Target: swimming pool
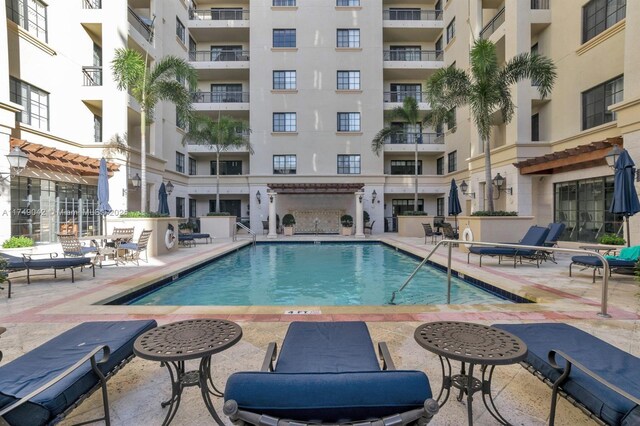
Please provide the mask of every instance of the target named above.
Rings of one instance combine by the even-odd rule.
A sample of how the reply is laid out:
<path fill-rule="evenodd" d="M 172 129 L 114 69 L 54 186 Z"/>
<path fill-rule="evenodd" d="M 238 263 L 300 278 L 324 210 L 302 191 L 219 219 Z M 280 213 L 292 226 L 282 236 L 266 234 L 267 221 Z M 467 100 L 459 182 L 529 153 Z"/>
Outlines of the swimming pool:
<path fill-rule="evenodd" d="M 146 305 L 224 306 L 326 306 L 387 305 L 393 291 L 399 288 L 419 263 L 419 259 L 396 250 L 382 243 L 324 243 L 319 244 L 307 243 L 276 243 L 258 244 L 255 248 L 247 247 L 222 257 L 191 273 L 129 301 L 115 301 L 115 304 Z M 394 301 L 401 305 L 446 303 L 446 273 L 426 265 L 421 269 L 408 287 Z M 454 277 L 452 281 L 451 301 L 455 304 L 479 303 L 483 304 L 506 303 L 504 299 Z"/>

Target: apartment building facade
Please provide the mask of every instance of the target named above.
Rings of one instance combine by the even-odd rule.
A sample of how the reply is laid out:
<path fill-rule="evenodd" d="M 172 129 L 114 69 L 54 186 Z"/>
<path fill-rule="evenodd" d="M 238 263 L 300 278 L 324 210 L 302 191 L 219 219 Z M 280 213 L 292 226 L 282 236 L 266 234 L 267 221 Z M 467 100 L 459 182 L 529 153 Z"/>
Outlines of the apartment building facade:
<path fill-rule="evenodd" d="M 205 0 L 51 1 L 7 1 L 0 18 L 8 23 L 0 32 L 0 67 L 6 78 L 0 78 L 0 155 L 17 144 L 30 152 L 27 169 L 0 182 L 1 229 L 4 235 L 30 234 L 40 241 L 53 241 L 63 224 L 84 233 L 95 232 L 100 220 L 91 212 L 97 180 L 96 160 L 105 155 L 110 163 L 110 202 L 114 210 L 140 210 L 140 198 L 130 181 L 140 170 L 140 111 L 132 97 L 116 88 L 109 66 L 117 47 L 131 47 L 148 56 L 151 62 L 169 54 L 185 58 L 197 69 L 198 83 L 193 94 L 193 109 L 214 119 L 223 115 L 247 122 L 252 150 L 238 149 L 221 154 L 220 207 L 247 222 L 260 234 L 272 200 L 278 217 L 293 212 L 299 232 L 336 232 L 340 214 L 356 215 L 360 204 L 374 222 L 373 233 L 395 230 L 394 216 L 406 210 L 423 210 L 432 215 L 445 215 L 449 180 L 468 183 L 467 195 L 461 195 L 464 213 L 485 209 L 483 152 L 467 108 L 458 108 L 453 128 L 410 127 L 389 115 L 408 95 L 417 98 L 422 116 L 430 109 L 423 92 L 427 77 L 443 66 L 469 67 L 469 48 L 474 39 L 482 36 L 496 42 L 501 62 L 518 53 L 534 50 L 555 60 L 559 78 L 550 97 L 541 100 L 532 81 L 519 82 L 512 90 L 517 109 L 512 123 L 504 124 L 496 116 L 492 144 L 493 173 L 505 177 L 507 183 L 497 192 L 496 208 L 534 215 L 538 223 L 564 220 L 574 232 L 564 238 L 591 242 L 599 233 L 615 231 L 621 221 L 605 212 L 610 197 L 612 172 L 601 157 L 612 142 L 620 143 L 640 160 L 638 138 L 639 54 L 627 40 L 637 39 L 640 6 L 629 2 L 583 1 L 403 0 Z M 171 181 L 174 188 L 168 199 L 172 216 L 200 217 L 215 209 L 215 151 L 206 146 L 183 144 L 185 126 L 176 119 L 175 107 L 161 102 L 149 127 L 147 148 L 149 211 L 157 208 L 157 190 L 161 183 Z M 403 127 L 404 133 L 388 140 L 379 156 L 371 150 L 371 139 L 385 126 Z M 413 206 L 415 155 L 418 159 L 418 206 Z M 126 153 L 112 148 L 116 140 L 127 141 Z"/>

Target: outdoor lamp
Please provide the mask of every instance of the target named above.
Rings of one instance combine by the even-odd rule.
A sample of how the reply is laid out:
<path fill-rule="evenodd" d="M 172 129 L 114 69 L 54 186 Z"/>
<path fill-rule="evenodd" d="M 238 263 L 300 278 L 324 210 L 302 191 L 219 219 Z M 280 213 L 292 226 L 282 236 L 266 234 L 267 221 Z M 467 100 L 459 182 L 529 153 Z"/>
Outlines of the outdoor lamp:
<path fill-rule="evenodd" d="M 472 193 L 467 192 L 468 190 L 468 184 L 463 180 L 461 184 L 460 183 L 460 187 L 462 194 L 466 195 L 472 198 L 475 198 L 475 193 L 471 192 Z"/>
<path fill-rule="evenodd" d="M 360 203 L 362 203 L 363 197 L 362 193 L 358 198 Z"/>
<path fill-rule="evenodd" d="M 141 178 L 137 172 L 136 174 L 132 179 L 131 177 L 131 182 L 134 189 L 135 190 L 136 190 L 141 187 Z"/>
<path fill-rule="evenodd" d="M 10 174 L 0 173 L 0 180 L 4 181 L 10 177 L 8 176 L 16 176 L 20 174 L 25 168 L 28 161 L 28 155 L 17 146 L 15 146 L 13 150 L 8 154 L 6 156 L 9 162 L 10 170 Z"/>
<path fill-rule="evenodd" d="M 623 151 L 620 147 L 619 145 L 613 145 L 612 149 L 604 156 L 609 167 L 614 168 L 615 168 L 615 164 L 619 156 Z"/>
<path fill-rule="evenodd" d="M 169 195 L 173 192 L 174 188 L 174 186 L 171 181 L 167 181 L 169 182 L 166 185 L 166 189 L 167 195 Z"/>
<path fill-rule="evenodd" d="M 259 205 L 260 203 L 261 205 L 261 194 L 259 190 L 256 193 L 256 199 Z"/>
<path fill-rule="evenodd" d="M 511 195 L 512 195 L 512 188 L 503 188 L 505 181 L 504 177 L 501 176 L 499 172 L 493 179 L 493 184 L 497 187 L 498 191 L 498 192 L 503 191 Z"/>
<path fill-rule="evenodd" d="M 273 203 L 274 201 L 274 196 L 273 192 L 268 192 L 269 199 L 270 203 Z"/>
<path fill-rule="evenodd" d="M 372 198 L 372 203 L 374 203 L 377 197 L 377 193 L 375 189 L 372 191 L 371 198 L 372 196 L 371 200 Z"/>

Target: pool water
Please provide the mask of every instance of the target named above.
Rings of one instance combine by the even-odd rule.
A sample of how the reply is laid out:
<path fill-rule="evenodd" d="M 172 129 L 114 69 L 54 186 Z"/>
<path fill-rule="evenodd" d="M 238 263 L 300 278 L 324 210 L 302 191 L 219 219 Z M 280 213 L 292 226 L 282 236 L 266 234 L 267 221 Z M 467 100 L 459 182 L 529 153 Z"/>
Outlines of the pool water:
<path fill-rule="evenodd" d="M 318 244 L 259 244 L 254 248 L 248 247 L 214 261 L 206 266 L 130 302 L 134 305 L 270 306 L 323 306 L 384 305 L 388 303 L 393 292 L 401 286 L 418 264 L 419 260 L 380 243 L 362 243 L 361 244 L 324 243 Z M 446 304 L 447 282 L 446 273 L 425 265 L 395 300 L 398 305 L 422 304 Z M 473 304 L 505 303 L 504 299 L 493 295 L 460 279 L 452 277 L 451 302 L 455 304 Z"/>

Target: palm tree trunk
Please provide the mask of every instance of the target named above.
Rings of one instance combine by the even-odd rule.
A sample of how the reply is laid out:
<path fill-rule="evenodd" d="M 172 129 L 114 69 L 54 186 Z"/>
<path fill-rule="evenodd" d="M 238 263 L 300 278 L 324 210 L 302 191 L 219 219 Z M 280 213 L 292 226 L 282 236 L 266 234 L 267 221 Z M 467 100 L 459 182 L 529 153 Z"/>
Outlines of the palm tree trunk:
<path fill-rule="evenodd" d="M 414 211 L 418 211 L 418 142 L 417 139 L 415 145 L 414 166 L 414 174 L 415 172 L 414 179 Z"/>
<path fill-rule="evenodd" d="M 483 142 L 484 147 L 485 173 L 485 191 L 487 199 L 486 208 L 487 211 L 493 212 L 494 210 L 493 188 L 491 164 L 490 149 L 490 139 L 486 138 Z"/>
<path fill-rule="evenodd" d="M 140 151 L 141 159 L 141 204 L 140 209 L 143 213 L 147 211 L 147 184 L 146 161 L 146 112 L 143 106 L 141 106 L 141 153 Z M 144 102 L 144 94 L 143 96 L 143 104 Z"/>
<path fill-rule="evenodd" d="M 215 211 L 219 213 L 220 211 L 219 187 L 220 185 L 220 165 L 219 163 L 220 153 L 219 150 L 216 154 L 216 200 Z"/>

